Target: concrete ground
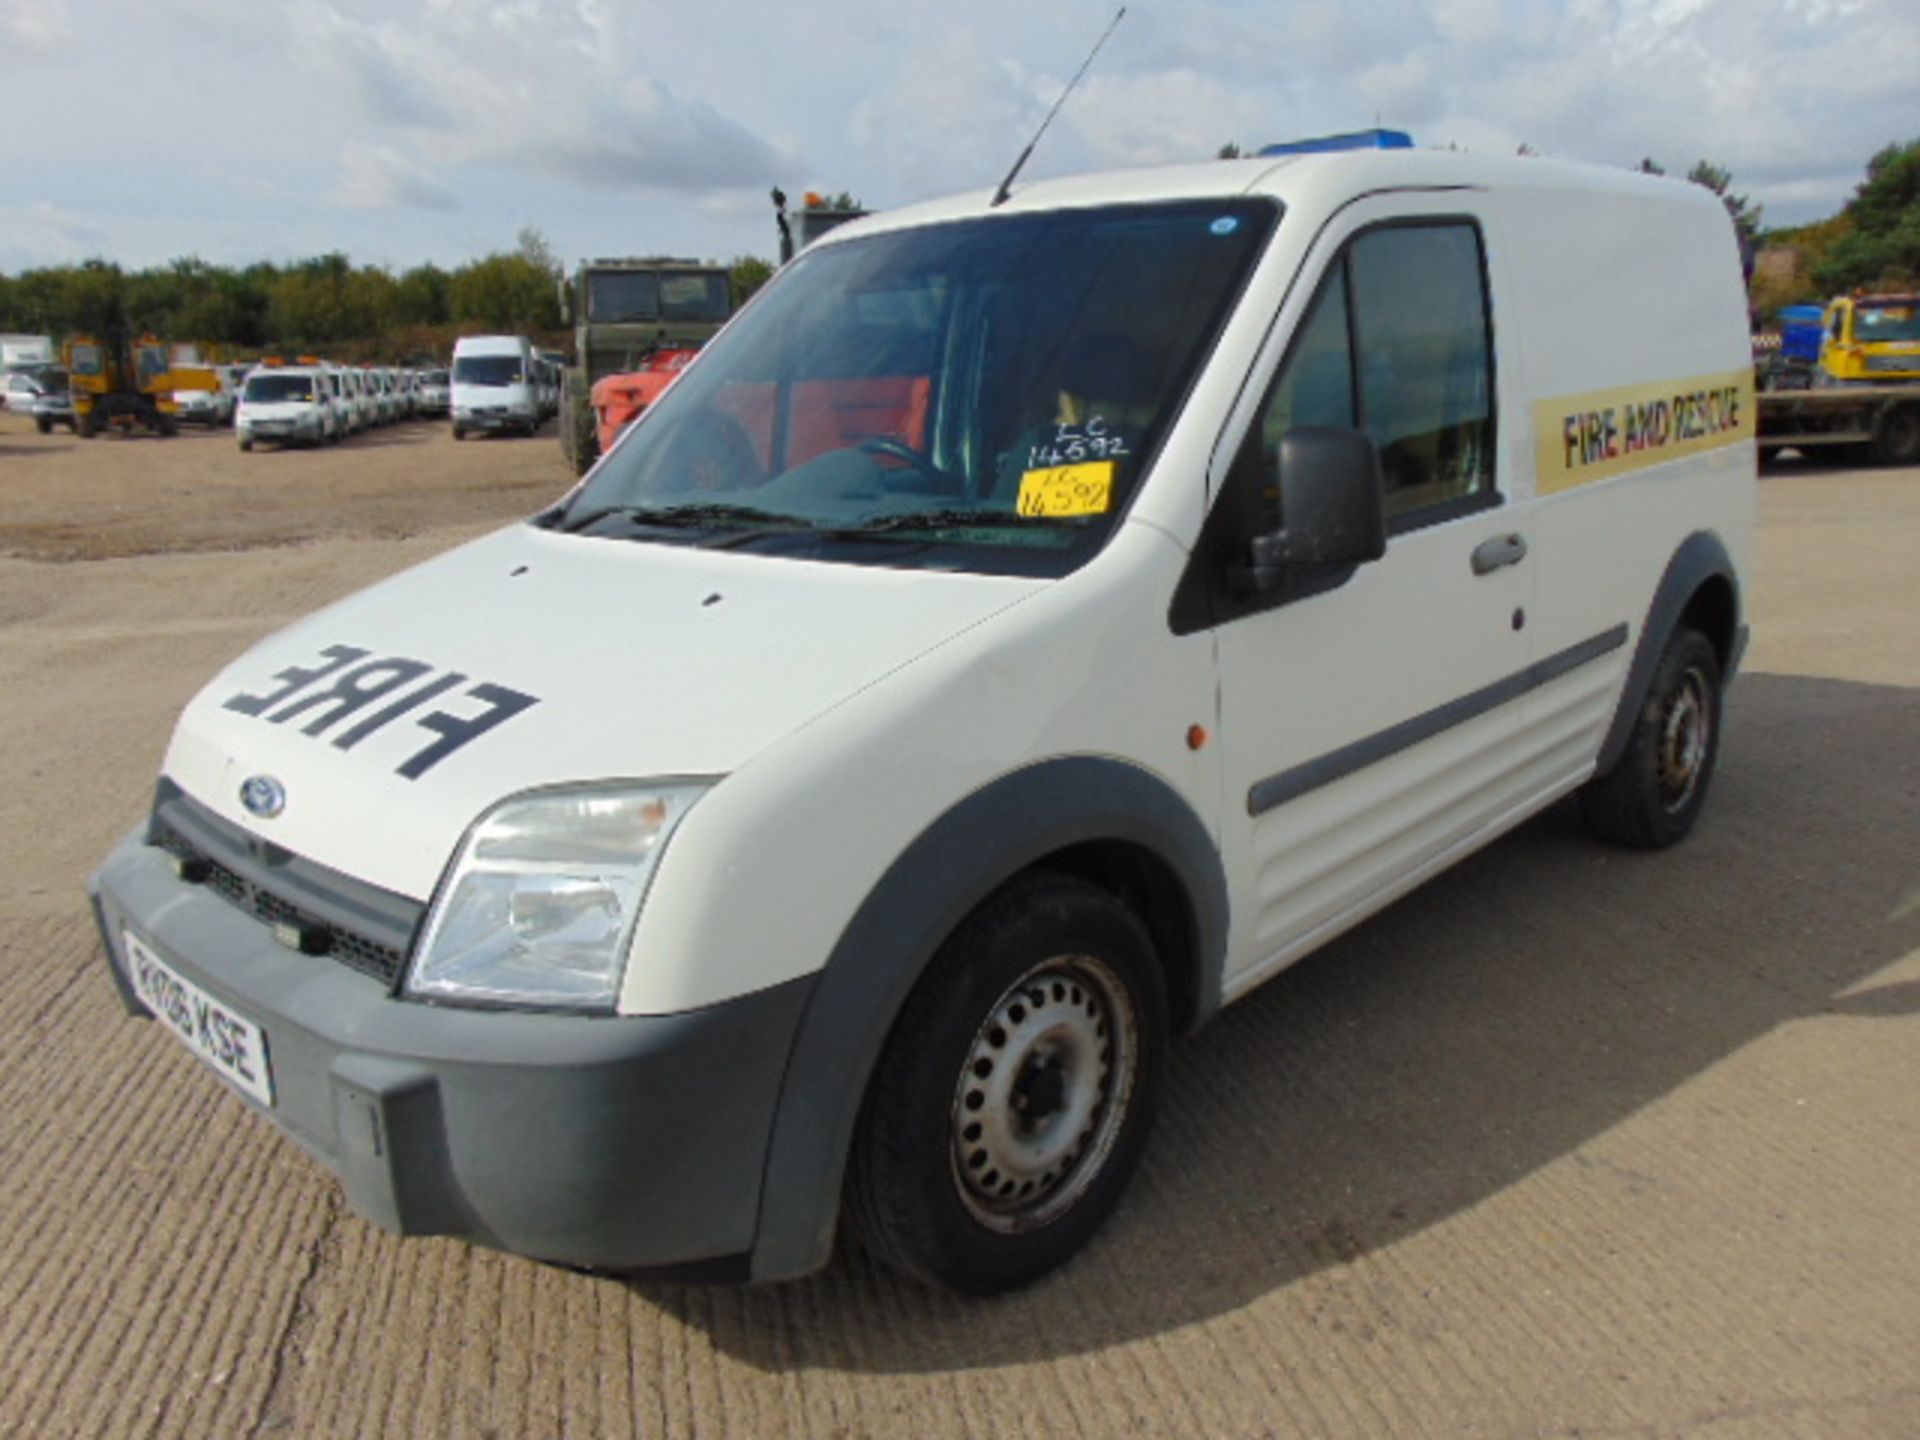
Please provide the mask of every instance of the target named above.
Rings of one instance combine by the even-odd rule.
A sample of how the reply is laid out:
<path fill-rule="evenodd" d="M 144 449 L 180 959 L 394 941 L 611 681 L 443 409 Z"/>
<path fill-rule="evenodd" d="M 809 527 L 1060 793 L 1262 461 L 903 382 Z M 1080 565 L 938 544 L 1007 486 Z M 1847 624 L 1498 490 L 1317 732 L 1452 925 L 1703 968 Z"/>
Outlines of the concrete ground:
<path fill-rule="evenodd" d="M 1920 1428 L 1920 471 L 1855 472 L 1786 461 L 1763 477 L 1751 649 L 1705 822 L 1677 852 L 1645 857 L 1595 845 L 1567 808 L 1548 813 L 1266 987 L 1177 1049 L 1168 1099 L 1143 1170 L 1116 1219 L 1079 1261 L 1030 1292 L 983 1304 L 932 1295 L 849 1253 L 809 1282 L 752 1291 L 589 1278 L 444 1240 L 399 1241 L 345 1212 L 332 1179 L 237 1100 L 162 1029 L 124 1016 L 100 960 L 81 891 L 87 870 L 144 809 L 174 712 L 217 665 L 275 624 L 535 504 L 565 484 L 551 439 L 455 447 L 436 426 L 310 456 L 234 455 L 230 440 L 70 442 L 0 419 L 0 775 L 0 1436 L 1118 1435 L 1911 1439 Z M 365 525 L 333 518 L 313 484 L 379 491 Z"/>

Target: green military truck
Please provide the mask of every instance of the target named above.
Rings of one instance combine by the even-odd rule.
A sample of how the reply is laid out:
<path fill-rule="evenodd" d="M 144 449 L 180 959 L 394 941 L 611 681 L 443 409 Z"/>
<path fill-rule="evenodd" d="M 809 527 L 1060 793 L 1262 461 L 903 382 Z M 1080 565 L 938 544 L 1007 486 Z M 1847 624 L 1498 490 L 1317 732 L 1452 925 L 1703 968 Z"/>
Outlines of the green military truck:
<path fill-rule="evenodd" d="M 648 355 L 663 348 L 698 347 L 715 334 L 732 314 L 728 268 L 682 257 L 582 260 L 571 279 L 560 282 L 562 319 L 574 327 L 574 355 L 565 380 L 560 438 L 576 473 L 584 473 L 599 455 L 590 395 L 593 384 L 604 376 L 637 370 Z"/>

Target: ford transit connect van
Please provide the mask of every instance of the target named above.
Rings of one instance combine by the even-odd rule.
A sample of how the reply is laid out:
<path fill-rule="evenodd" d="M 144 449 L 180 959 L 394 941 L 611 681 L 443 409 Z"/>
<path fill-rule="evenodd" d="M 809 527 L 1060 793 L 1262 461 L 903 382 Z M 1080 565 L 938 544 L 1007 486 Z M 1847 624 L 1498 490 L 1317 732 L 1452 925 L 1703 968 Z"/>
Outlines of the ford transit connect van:
<path fill-rule="evenodd" d="M 240 450 L 251 451 L 257 442 L 313 446 L 338 441 L 343 436 L 334 399 L 335 381 L 327 369 L 318 365 L 283 366 L 261 365 L 249 372 L 236 409 L 234 422 Z"/>
<path fill-rule="evenodd" d="M 100 928 L 128 1009 L 157 1017 L 237 1093 L 337 1172 L 356 1211 L 404 1234 L 452 1234 L 571 1264 L 769 1281 L 824 1264 L 843 1221 L 908 1273 L 969 1292 L 1020 1286 L 1071 1256 L 1118 1201 L 1146 1143 L 1170 1043 L 1309 952 L 1561 797 L 1577 794 L 1601 837 L 1647 848 L 1678 842 L 1699 819 L 1715 771 L 1725 687 L 1742 654 L 1755 459 L 1744 297 L 1729 218 L 1699 186 L 1551 163 L 1404 151 L 1248 160 L 1033 184 L 998 206 L 983 192 L 843 226 L 786 267 L 573 491 L 542 514 L 398 575 L 263 642 L 216 676 L 178 721 L 152 808 L 95 878 Z"/>

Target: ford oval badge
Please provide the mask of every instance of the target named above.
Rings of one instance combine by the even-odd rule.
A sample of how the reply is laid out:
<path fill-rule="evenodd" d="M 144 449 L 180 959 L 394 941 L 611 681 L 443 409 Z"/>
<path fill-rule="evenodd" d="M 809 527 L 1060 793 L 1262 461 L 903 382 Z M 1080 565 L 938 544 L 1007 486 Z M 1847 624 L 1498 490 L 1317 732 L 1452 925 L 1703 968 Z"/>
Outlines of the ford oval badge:
<path fill-rule="evenodd" d="M 257 775 L 246 779 L 240 788 L 240 800 L 245 809 L 252 814 L 263 819 L 272 819 L 284 810 L 287 796 L 284 786 L 275 778 L 265 775 Z"/>

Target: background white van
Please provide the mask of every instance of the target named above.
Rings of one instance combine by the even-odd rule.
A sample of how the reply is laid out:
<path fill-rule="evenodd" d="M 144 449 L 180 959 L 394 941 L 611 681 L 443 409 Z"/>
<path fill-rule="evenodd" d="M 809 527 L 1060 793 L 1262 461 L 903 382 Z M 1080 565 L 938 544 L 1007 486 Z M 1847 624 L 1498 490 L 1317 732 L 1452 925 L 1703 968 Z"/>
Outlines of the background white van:
<path fill-rule="evenodd" d="M 471 336 L 456 340 L 451 377 L 452 432 L 456 440 L 481 432 L 535 433 L 542 417 L 537 378 L 538 361 L 530 341 L 525 336 Z"/>

